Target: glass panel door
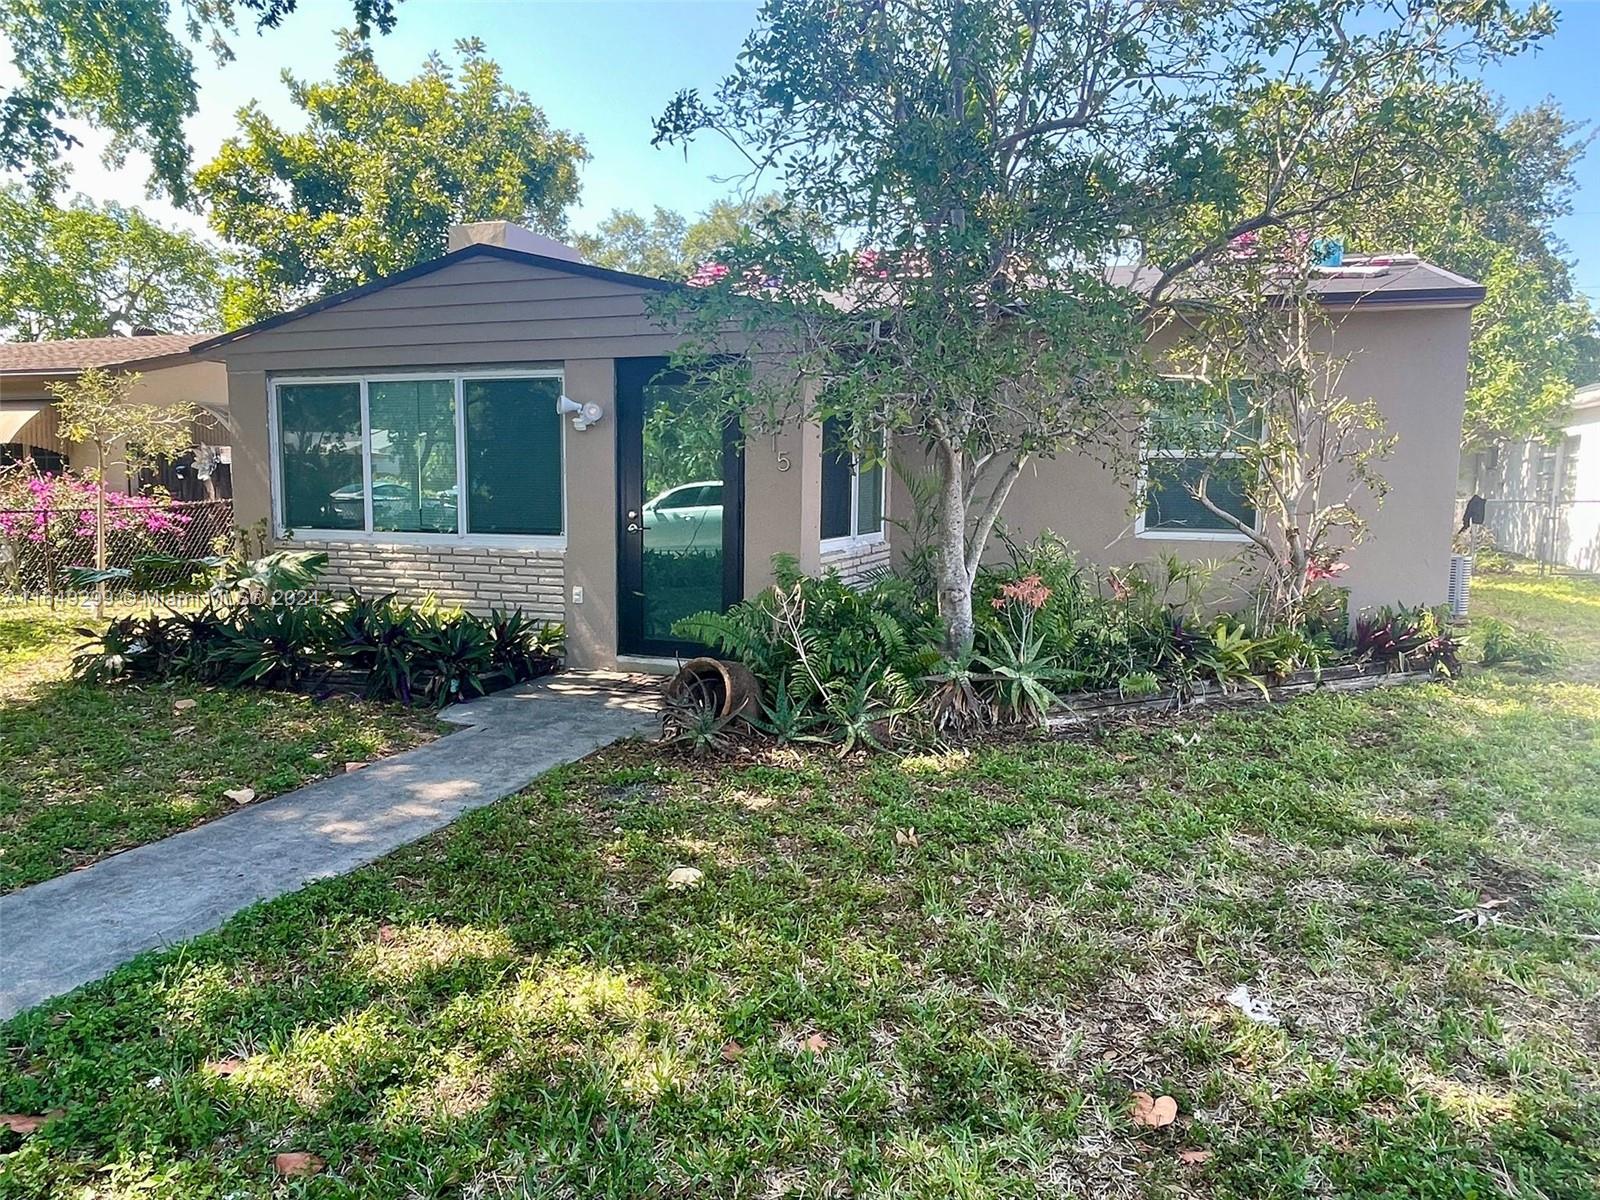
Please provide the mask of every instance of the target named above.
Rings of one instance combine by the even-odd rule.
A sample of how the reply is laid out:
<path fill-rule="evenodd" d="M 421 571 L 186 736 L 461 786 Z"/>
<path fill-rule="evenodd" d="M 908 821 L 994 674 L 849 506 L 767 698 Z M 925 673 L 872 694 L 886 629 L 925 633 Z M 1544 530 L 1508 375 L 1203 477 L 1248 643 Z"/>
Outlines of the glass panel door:
<path fill-rule="evenodd" d="M 654 654 L 697 653 L 703 649 L 675 634 L 673 627 L 681 618 L 705 611 L 722 611 L 739 598 L 742 586 L 740 522 L 742 466 L 737 437 L 713 400 L 666 373 L 664 359 L 636 359 L 617 362 L 621 501 L 619 641 L 624 653 Z"/>

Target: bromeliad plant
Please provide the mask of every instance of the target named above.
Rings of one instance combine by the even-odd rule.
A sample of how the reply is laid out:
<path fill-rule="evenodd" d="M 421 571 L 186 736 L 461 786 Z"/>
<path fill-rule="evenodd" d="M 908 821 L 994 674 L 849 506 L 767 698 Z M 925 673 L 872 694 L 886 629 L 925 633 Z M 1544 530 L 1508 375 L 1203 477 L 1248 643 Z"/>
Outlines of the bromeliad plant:
<path fill-rule="evenodd" d="M 1385 608 L 1357 619 L 1351 652 L 1356 660 L 1382 664 L 1394 670 L 1409 670 L 1426 665 L 1441 675 L 1454 676 L 1460 673 L 1460 654 L 1465 642 L 1446 629 L 1439 611 L 1423 606 Z"/>
<path fill-rule="evenodd" d="M 343 599 L 210 605 L 200 611 L 121 617 L 102 629 L 87 628 L 73 666 L 79 678 L 100 684 L 119 679 L 187 678 L 223 684 L 327 691 L 342 686 L 339 676 L 354 676 L 368 698 L 411 704 L 423 700 L 442 706 L 556 670 L 564 638 L 560 624 L 535 624 L 518 612 L 495 612 L 488 620 L 469 613 L 402 604 L 390 597 L 370 598 L 353 593 Z"/>
<path fill-rule="evenodd" d="M 768 697 L 784 692 L 792 723 L 816 717 L 839 737 L 849 739 L 841 723 L 828 714 L 850 714 L 850 722 L 867 713 L 869 723 L 881 720 L 897 722 L 917 696 L 915 682 L 938 665 L 937 624 L 932 608 L 904 581 L 886 574 L 857 590 L 830 573 L 819 578 L 802 575 L 790 555 L 774 558 L 775 585 L 723 613 L 703 613 L 680 620 L 673 629 L 679 636 L 702 643 L 744 663 L 756 675 Z"/>

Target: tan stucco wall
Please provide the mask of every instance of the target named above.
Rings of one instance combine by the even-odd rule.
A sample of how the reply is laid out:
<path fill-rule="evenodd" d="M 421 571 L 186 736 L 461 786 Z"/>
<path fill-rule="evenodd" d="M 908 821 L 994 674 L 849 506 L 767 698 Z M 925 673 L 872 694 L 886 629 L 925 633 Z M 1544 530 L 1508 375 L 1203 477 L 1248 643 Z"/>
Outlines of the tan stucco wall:
<path fill-rule="evenodd" d="M 615 372 L 612 358 L 568 360 L 565 364 L 565 391 L 574 401 L 599 403 L 607 415 L 600 424 L 580 433 L 564 422 L 567 463 L 567 540 L 564 607 L 570 662 L 586 665 L 608 665 L 615 661 L 617 638 L 617 497 L 617 423 L 615 419 Z M 574 588 L 582 588 L 583 604 L 574 603 Z"/>
<path fill-rule="evenodd" d="M 1348 553 L 1350 569 L 1342 581 L 1350 590 L 1352 610 L 1396 602 L 1437 604 L 1445 602 L 1466 378 L 1469 309 L 1372 309 L 1343 315 L 1334 333 L 1330 351 L 1347 359 L 1339 390 L 1351 398 L 1371 397 L 1382 412 L 1389 432 L 1399 438 L 1394 454 L 1378 468 L 1391 490 L 1381 507 L 1364 509 L 1371 525 L 1368 540 Z M 1125 459 L 1119 468 L 1089 457 L 1065 456 L 1030 464 L 1013 491 L 1002 516 L 1006 530 L 1020 539 L 1032 539 L 1049 530 L 1065 538 L 1084 559 L 1109 566 L 1148 561 L 1169 552 L 1187 560 L 1236 559 L 1245 549 L 1239 540 L 1138 536 Z M 910 510 L 910 497 L 897 477 L 891 495 L 902 513 Z M 904 534 L 890 526 L 897 555 L 906 551 Z M 1003 557 L 1004 547 L 991 543 L 989 558 Z M 902 449 L 903 460 L 916 462 L 915 449 Z"/>

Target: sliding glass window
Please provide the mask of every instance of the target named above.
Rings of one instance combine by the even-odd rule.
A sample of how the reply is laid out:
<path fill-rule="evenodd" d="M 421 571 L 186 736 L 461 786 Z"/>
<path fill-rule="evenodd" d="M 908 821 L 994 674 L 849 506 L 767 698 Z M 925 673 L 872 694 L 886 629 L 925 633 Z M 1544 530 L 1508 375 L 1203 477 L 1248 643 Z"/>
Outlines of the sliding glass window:
<path fill-rule="evenodd" d="M 459 375 L 280 381 L 275 384 L 276 472 L 282 526 L 289 530 L 330 531 L 395 538 L 504 537 L 559 538 L 564 532 L 562 424 L 555 408 L 563 386 L 558 375 Z"/>
<path fill-rule="evenodd" d="M 358 530 L 365 527 L 362 452 L 361 388 L 357 382 L 282 385 L 278 390 L 279 437 L 278 442 L 283 522 L 286 526 L 333 530 Z"/>
<path fill-rule="evenodd" d="M 374 381 L 368 384 L 368 407 L 371 432 L 372 523 L 374 531 L 455 533 L 458 529 L 455 391 L 453 379 Z"/>
<path fill-rule="evenodd" d="M 514 379 L 502 378 L 468 379 L 464 383 L 467 438 L 466 472 L 469 498 L 468 523 L 469 533 L 557 535 L 563 531 L 562 474 L 562 428 L 556 405 L 561 392 L 561 380 L 550 378 Z"/>

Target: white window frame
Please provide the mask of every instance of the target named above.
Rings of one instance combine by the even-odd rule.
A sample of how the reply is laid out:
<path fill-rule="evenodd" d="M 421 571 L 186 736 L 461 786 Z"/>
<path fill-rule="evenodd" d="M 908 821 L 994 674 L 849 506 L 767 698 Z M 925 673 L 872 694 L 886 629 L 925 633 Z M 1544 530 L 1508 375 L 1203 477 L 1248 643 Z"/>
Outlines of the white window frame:
<path fill-rule="evenodd" d="M 887 541 L 888 473 L 885 466 L 879 498 L 879 528 L 875 531 L 863 533 L 858 532 L 860 524 L 860 502 L 861 460 L 859 456 L 852 454 L 849 494 L 850 503 L 849 534 L 820 540 L 820 550 L 825 553 L 842 551 L 879 545 Z"/>
<path fill-rule="evenodd" d="M 1148 528 L 1146 522 L 1149 505 L 1146 489 L 1149 483 L 1148 464 L 1153 459 L 1191 460 L 1197 456 L 1169 449 L 1153 449 L 1149 446 L 1147 436 L 1141 433 L 1139 449 L 1139 496 L 1141 501 L 1134 525 L 1134 536 L 1140 539 L 1209 542 L 1248 543 L 1253 540 L 1246 534 L 1235 529 L 1215 530 L 1196 530 Z M 1174 374 L 1159 376 L 1165 381 L 1180 383 L 1196 383 L 1209 384 L 1209 380 L 1202 375 Z M 1216 455 L 1217 459 L 1238 459 L 1245 456 L 1232 450 Z M 1258 509 L 1254 529 L 1259 533 L 1261 516 Z"/>
<path fill-rule="evenodd" d="M 561 534 L 498 534 L 468 533 L 470 499 L 465 477 L 467 461 L 464 403 L 464 382 L 483 379 L 555 379 L 564 395 L 564 368 L 544 366 L 521 368 L 441 369 L 396 372 L 274 375 L 269 379 L 268 414 L 272 524 L 276 536 L 318 541 L 384 545 L 466 547 L 480 546 L 506 549 L 545 550 L 566 548 L 568 527 L 566 422 L 560 422 L 560 466 Z M 457 526 L 456 533 L 377 531 L 373 529 L 371 431 L 368 389 L 370 383 L 447 379 L 453 381 L 456 446 Z M 284 520 L 279 393 L 280 386 L 353 383 L 359 386 L 362 476 L 364 499 L 364 528 L 360 530 L 323 529 L 301 526 L 289 527 Z"/>

